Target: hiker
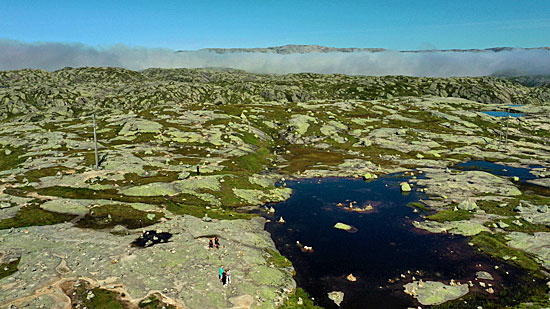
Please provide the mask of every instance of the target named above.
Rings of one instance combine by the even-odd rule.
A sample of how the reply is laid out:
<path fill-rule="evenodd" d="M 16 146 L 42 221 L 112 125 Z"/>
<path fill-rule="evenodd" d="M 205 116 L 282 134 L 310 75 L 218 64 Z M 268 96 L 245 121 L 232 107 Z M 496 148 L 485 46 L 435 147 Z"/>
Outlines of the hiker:
<path fill-rule="evenodd" d="M 213 240 L 211 237 L 209 240 L 209 249 L 212 249 L 214 247 Z"/>
<path fill-rule="evenodd" d="M 220 244 L 219 241 L 218 237 L 216 235 L 215 240 L 215 245 L 216 249 L 219 249 Z"/>
<path fill-rule="evenodd" d="M 225 270 L 222 274 L 222 276 L 221 280 L 223 284 L 223 286 L 227 286 L 227 273 Z"/>
<path fill-rule="evenodd" d="M 197 176 L 201 175 L 200 174 L 199 166 L 196 166 Z"/>
<path fill-rule="evenodd" d="M 227 278 L 227 283 L 230 284 L 231 282 L 231 277 L 232 273 L 229 267 L 226 272 Z"/>
<path fill-rule="evenodd" d="M 225 272 L 223 266 L 220 266 L 219 271 L 219 278 L 221 281 L 223 273 Z"/>

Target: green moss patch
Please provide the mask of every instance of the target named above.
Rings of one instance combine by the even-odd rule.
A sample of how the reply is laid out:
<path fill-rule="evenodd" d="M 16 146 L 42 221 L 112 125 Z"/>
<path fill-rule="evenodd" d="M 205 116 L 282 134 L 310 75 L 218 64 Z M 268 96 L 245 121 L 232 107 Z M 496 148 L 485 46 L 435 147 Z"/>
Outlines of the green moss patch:
<path fill-rule="evenodd" d="M 548 288 L 544 283 L 539 280 L 533 281 L 531 277 L 526 277 L 513 286 L 498 290 L 498 297 L 492 297 L 485 293 L 470 293 L 459 299 L 450 301 L 440 305 L 431 307 L 437 309 L 454 309 L 471 308 L 498 309 L 505 308 L 510 309 L 515 308 L 517 309 L 522 308 L 546 308 L 550 306 L 550 302 L 548 292 Z"/>
<path fill-rule="evenodd" d="M 472 243 L 485 253 L 506 262 L 514 264 L 526 270 L 535 271 L 541 268 L 529 255 L 519 250 L 511 248 L 506 245 L 506 240 L 503 234 L 491 234 L 487 232 L 482 232 L 472 238 Z"/>
<path fill-rule="evenodd" d="M 77 226 L 85 228 L 105 228 L 112 227 L 116 225 L 122 225 L 131 229 L 145 227 L 154 224 L 160 220 L 165 215 L 161 212 L 146 212 L 135 209 L 128 205 L 119 204 L 115 205 L 104 205 L 93 207 L 86 216 L 77 223 Z"/>
<path fill-rule="evenodd" d="M 8 147 L 6 148 L 0 149 L 0 171 L 5 170 L 16 168 L 20 163 L 25 162 L 26 158 L 19 157 L 24 154 L 24 152 L 23 148 L 12 148 Z M 4 152 L 8 149 L 9 155 Z"/>
<path fill-rule="evenodd" d="M 448 221 L 457 221 L 468 220 L 473 217 L 473 214 L 468 211 L 464 210 L 456 210 L 450 209 L 448 210 L 444 210 L 432 215 L 425 217 L 429 220 L 435 221 L 441 223 Z"/>
<path fill-rule="evenodd" d="M 406 206 L 414 209 L 418 209 L 423 212 L 428 212 L 432 210 L 426 205 L 422 203 L 418 202 L 411 202 L 406 205 Z"/>
<path fill-rule="evenodd" d="M 297 288 L 292 294 L 290 294 L 283 304 L 278 307 L 278 309 L 284 309 L 305 308 L 316 309 L 320 309 L 323 307 L 316 306 L 312 300 L 309 294 L 301 288 Z"/>
<path fill-rule="evenodd" d="M 169 305 L 163 302 L 159 294 L 153 294 L 139 302 L 138 306 L 139 308 L 150 309 L 175 309 L 176 307 L 172 305 Z"/>
<path fill-rule="evenodd" d="M 197 205 L 190 203 L 181 203 L 167 202 L 167 210 L 175 214 L 183 215 L 185 214 L 200 218 L 204 217 L 206 215 L 211 218 L 214 219 L 232 220 L 235 219 L 249 219 L 255 215 L 253 214 L 233 211 L 231 210 L 219 208 L 213 209 L 207 209 L 205 206 Z"/>
<path fill-rule="evenodd" d="M 0 229 L 18 228 L 21 227 L 36 226 L 51 225 L 60 223 L 72 220 L 76 216 L 67 214 L 63 214 L 47 211 L 40 208 L 39 205 L 35 203 L 27 206 L 24 206 L 18 211 L 14 217 L 5 219 L 0 221 Z"/>
<path fill-rule="evenodd" d="M 78 308 L 101 309 L 105 308 L 114 309 L 120 309 L 131 308 L 131 304 L 127 301 L 122 299 L 125 295 L 101 288 L 91 288 L 90 284 L 84 281 L 68 281 L 63 284 L 62 288 L 65 293 L 71 300 L 72 308 Z"/>
<path fill-rule="evenodd" d="M 268 262 L 279 268 L 283 268 L 292 267 L 292 263 L 287 258 L 283 256 L 277 251 L 271 248 L 266 248 L 265 250 L 269 255 Z"/>
<path fill-rule="evenodd" d="M 10 263 L 8 263 L 0 264 L 0 279 L 7 277 L 13 274 L 18 271 L 18 266 L 20 262 L 20 258 Z"/>

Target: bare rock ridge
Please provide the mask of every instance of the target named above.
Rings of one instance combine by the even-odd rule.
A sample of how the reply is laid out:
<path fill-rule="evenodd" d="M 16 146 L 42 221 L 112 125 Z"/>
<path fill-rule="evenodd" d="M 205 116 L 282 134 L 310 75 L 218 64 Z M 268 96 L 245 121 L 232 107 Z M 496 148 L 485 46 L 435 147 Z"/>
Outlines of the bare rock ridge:
<path fill-rule="evenodd" d="M 358 52 L 378 52 L 391 51 L 384 48 L 363 48 L 349 47 L 345 48 L 331 47 L 316 45 L 305 45 L 289 44 L 288 45 L 260 48 L 208 48 L 200 49 L 200 51 L 207 51 L 221 54 L 226 53 L 269 53 L 284 54 L 307 53 L 320 53 L 341 52 L 345 53 Z M 440 50 L 436 49 L 426 50 L 412 50 L 398 51 L 405 53 L 436 52 L 497 52 L 517 50 L 538 50 L 550 50 L 550 47 L 523 48 L 505 47 L 492 47 L 494 48 L 478 49 L 444 49 Z M 178 50 L 178 53 L 187 52 L 190 50 Z"/>
<path fill-rule="evenodd" d="M 359 99 L 363 100 L 390 99 L 394 97 L 431 95 L 435 96 L 461 98 L 482 103 L 511 104 L 541 104 L 550 100 L 550 89 L 543 87 L 527 87 L 509 80 L 492 77 L 431 78 L 399 76 L 374 77 L 370 76 L 351 76 L 336 74 L 316 74 L 308 73 L 281 75 L 255 74 L 239 70 L 223 69 L 148 69 L 140 72 L 119 68 L 86 67 L 82 68 L 66 68 L 53 72 L 29 69 L 0 72 L 0 119 L 21 115 L 26 115 L 30 118 L 37 116 L 37 111 L 48 110 L 55 113 L 77 115 L 83 111 L 98 107 L 125 109 L 146 109 L 156 104 L 162 104 L 166 102 L 182 103 L 199 102 L 213 102 L 217 104 L 249 104 L 267 101 L 288 102 L 304 102 L 312 100 L 342 100 Z"/>

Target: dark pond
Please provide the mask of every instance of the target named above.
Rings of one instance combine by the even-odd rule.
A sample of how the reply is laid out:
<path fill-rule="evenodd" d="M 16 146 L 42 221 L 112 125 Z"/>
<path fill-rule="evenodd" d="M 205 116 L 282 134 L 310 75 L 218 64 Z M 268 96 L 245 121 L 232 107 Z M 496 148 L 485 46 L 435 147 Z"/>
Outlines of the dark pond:
<path fill-rule="evenodd" d="M 499 164 L 494 163 L 486 161 L 478 161 L 474 160 L 460 163 L 454 166 L 458 169 L 469 171 L 473 170 L 480 171 L 484 171 L 495 175 L 502 176 L 512 177 L 516 176 L 522 181 L 530 180 L 538 178 L 529 172 L 532 171 L 528 168 L 517 168 L 505 165 Z M 533 168 L 543 166 L 536 166 L 530 166 Z"/>
<path fill-rule="evenodd" d="M 481 112 L 494 117 L 507 117 L 508 115 L 515 118 L 525 116 L 524 114 L 520 113 L 510 113 L 503 111 L 483 111 Z"/>
<path fill-rule="evenodd" d="M 402 308 L 419 305 L 413 298 L 403 292 L 403 284 L 412 281 L 412 275 L 418 279 L 447 281 L 454 280 L 474 280 L 476 271 L 487 270 L 496 278 L 495 285 L 508 284 L 512 275 L 504 275 L 505 270 L 512 272 L 510 268 L 480 254 L 467 244 L 467 238 L 443 234 L 433 234 L 418 230 L 412 226 L 411 221 L 418 218 L 411 208 L 405 207 L 408 202 L 416 201 L 422 196 L 414 191 L 407 195 L 401 194 L 399 183 L 405 179 L 397 177 L 383 177 L 368 183 L 361 180 L 341 178 L 307 179 L 286 182 L 294 191 L 293 195 L 285 202 L 273 205 L 276 210 L 266 228 L 271 234 L 279 251 L 293 262 L 296 269 L 296 282 L 313 296 L 319 305 L 329 308 L 337 308 L 326 294 L 332 291 L 343 291 L 345 295 L 341 307 L 346 308 Z M 341 202 L 345 206 L 354 201 L 357 206 L 373 205 L 373 210 L 366 213 L 352 212 L 336 205 Z M 333 228 L 338 221 L 357 227 L 357 232 L 351 233 Z M 313 248 L 313 252 L 303 252 L 296 242 Z M 351 273 L 358 278 L 356 282 L 346 281 L 346 276 Z M 287 223 L 282 224 L 275 222 L 282 216 Z M 497 272 L 493 267 L 498 264 L 500 268 Z"/>

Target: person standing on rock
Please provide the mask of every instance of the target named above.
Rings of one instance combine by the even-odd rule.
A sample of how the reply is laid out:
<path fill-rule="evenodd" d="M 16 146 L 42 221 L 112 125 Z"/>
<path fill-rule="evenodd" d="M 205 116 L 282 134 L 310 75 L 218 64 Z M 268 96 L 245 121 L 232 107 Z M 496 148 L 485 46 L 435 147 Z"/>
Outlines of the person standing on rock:
<path fill-rule="evenodd" d="M 213 240 L 211 237 L 209 240 L 209 249 L 212 249 L 214 247 Z"/>
<path fill-rule="evenodd" d="M 216 249 L 219 249 L 220 244 L 219 241 L 218 237 L 216 235 L 215 240 L 215 245 Z"/>
<path fill-rule="evenodd" d="M 226 272 L 227 278 L 227 283 L 230 284 L 231 282 L 231 277 L 232 273 L 230 268 L 228 268 Z"/>
<path fill-rule="evenodd" d="M 227 286 L 227 272 L 225 271 L 223 271 L 221 280 L 223 285 L 223 286 Z"/>
<path fill-rule="evenodd" d="M 221 281 L 223 273 L 225 272 L 223 266 L 220 266 L 219 271 L 219 278 Z"/>

